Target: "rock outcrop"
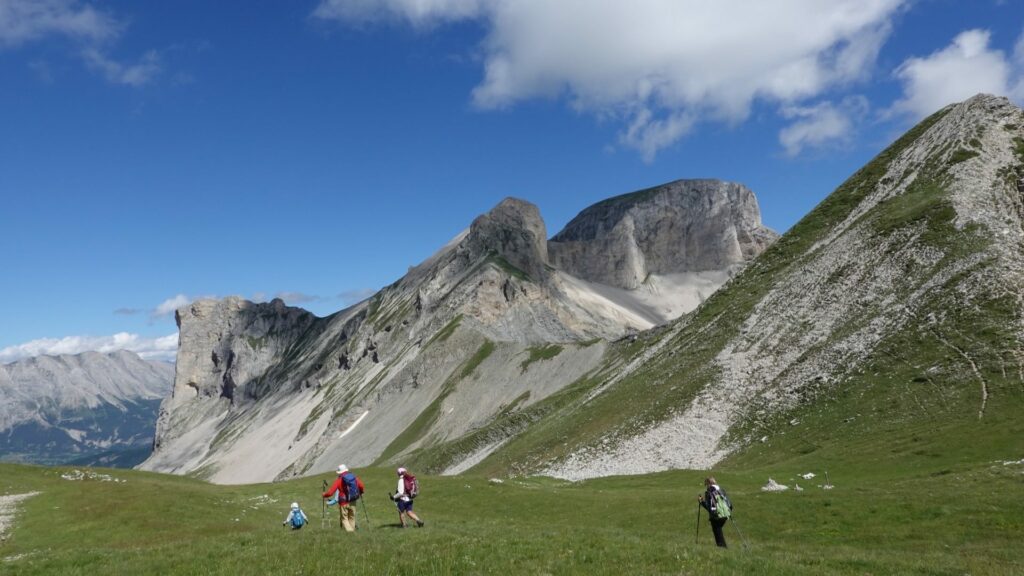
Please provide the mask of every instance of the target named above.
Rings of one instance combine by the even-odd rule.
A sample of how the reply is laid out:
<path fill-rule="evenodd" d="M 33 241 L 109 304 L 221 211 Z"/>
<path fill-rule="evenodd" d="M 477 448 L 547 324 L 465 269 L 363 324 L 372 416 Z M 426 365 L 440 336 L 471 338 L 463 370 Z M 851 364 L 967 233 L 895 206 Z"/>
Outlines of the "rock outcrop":
<path fill-rule="evenodd" d="M 548 243 L 548 251 L 555 266 L 579 278 L 625 289 L 636 289 L 651 275 L 727 270 L 750 261 L 775 240 L 777 234 L 762 225 L 759 208 L 754 194 L 743 185 L 715 180 L 679 180 L 664 185 L 608 199 L 585 209 Z"/>
<path fill-rule="evenodd" d="M 167 363 L 145 361 L 130 351 L 106 353 L 88 352 L 77 355 L 39 356 L 0 366 L 0 460 L 51 464 L 73 461 L 95 455 L 129 451 L 148 453 L 151 446 L 158 405 L 170 390 L 174 367 Z"/>

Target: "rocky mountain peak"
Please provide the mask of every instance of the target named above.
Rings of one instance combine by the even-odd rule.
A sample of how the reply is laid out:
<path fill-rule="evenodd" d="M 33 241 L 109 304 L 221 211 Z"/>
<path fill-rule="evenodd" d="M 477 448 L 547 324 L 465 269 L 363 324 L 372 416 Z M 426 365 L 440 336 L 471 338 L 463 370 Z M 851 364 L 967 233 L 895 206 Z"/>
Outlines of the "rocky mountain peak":
<path fill-rule="evenodd" d="M 520 199 L 510 197 L 503 200 L 491 210 L 473 221 L 466 240 L 467 245 L 476 256 L 492 253 L 535 279 L 542 279 L 546 274 L 546 265 L 548 258 L 546 226 L 536 205 Z"/>
<path fill-rule="evenodd" d="M 746 262 L 762 252 L 778 235 L 762 225 L 759 208 L 753 192 L 741 184 L 708 179 L 682 180 L 608 199 L 585 209 L 552 238 L 548 246 L 551 262 L 560 269 L 587 280 L 627 289 L 637 288 L 651 274 L 668 274 L 726 269 Z"/>

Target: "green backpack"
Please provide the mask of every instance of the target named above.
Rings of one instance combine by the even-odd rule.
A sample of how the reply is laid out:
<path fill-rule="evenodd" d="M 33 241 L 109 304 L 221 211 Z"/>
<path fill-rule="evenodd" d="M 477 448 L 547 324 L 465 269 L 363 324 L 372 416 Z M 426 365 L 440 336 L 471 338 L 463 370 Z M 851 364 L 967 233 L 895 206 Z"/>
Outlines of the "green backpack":
<path fill-rule="evenodd" d="M 710 508 L 712 516 L 717 519 L 729 519 L 731 516 L 731 508 L 727 499 L 723 493 L 719 490 L 714 490 L 711 496 L 711 504 Z"/>

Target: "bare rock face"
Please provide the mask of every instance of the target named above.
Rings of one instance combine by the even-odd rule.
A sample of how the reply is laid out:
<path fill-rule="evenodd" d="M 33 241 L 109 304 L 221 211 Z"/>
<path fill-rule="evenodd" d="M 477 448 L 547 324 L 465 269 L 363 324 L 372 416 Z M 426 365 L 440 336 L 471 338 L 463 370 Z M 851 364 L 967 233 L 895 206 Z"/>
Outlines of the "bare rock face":
<path fill-rule="evenodd" d="M 490 211 L 473 221 L 465 245 L 476 256 L 494 255 L 505 260 L 514 267 L 537 279 L 545 277 L 548 258 L 546 227 L 537 207 L 531 203 L 515 198 L 506 198 Z"/>
<path fill-rule="evenodd" d="M 715 180 L 679 180 L 668 184 L 608 199 L 585 209 L 548 243 L 551 262 L 558 268 L 582 279 L 627 289 L 638 288 L 649 275 L 725 270 L 753 259 L 777 238 L 777 234 L 762 225 L 759 208 L 754 194 L 743 185 Z"/>
<path fill-rule="evenodd" d="M 224 398 L 229 404 L 258 396 L 257 389 L 243 387 L 255 376 L 264 373 L 295 339 L 311 326 L 316 317 L 303 309 L 286 306 L 282 300 L 276 299 L 269 303 L 253 303 L 233 296 L 220 300 L 199 300 L 177 311 L 176 318 L 180 333 L 172 404 L 195 398 Z"/>
<path fill-rule="evenodd" d="M 360 466 L 386 462 L 470 432 L 515 408 L 523 410 L 577 381 L 601 363 L 607 342 L 678 316 L 679 308 L 657 311 L 657 285 L 645 286 L 644 295 L 588 282 L 551 266 L 546 228 L 536 205 L 508 197 L 419 265 L 369 299 L 323 319 L 283 303 L 255 304 L 237 298 L 197 302 L 178 310 L 180 341 L 174 395 L 162 406 L 154 453 L 141 467 L 154 471 L 198 474 L 216 482 L 251 482 L 286 478 L 336 467 L 339 462 Z M 631 229 L 620 246 L 634 251 L 642 270 L 675 270 L 672 263 L 652 267 L 640 248 L 646 233 Z M 627 219 L 641 226 L 656 221 L 637 209 Z M 425 429 L 409 433 L 425 421 Z"/>

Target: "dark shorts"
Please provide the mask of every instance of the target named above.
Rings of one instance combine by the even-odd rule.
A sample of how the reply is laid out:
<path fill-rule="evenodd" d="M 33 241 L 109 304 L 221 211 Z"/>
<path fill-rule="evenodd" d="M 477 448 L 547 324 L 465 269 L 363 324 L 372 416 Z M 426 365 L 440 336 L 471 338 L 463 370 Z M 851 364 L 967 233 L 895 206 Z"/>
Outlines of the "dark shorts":
<path fill-rule="evenodd" d="M 398 500 L 397 505 L 399 512 L 408 512 L 413 510 L 413 501 L 411 500 L 406 501 Z"/>

